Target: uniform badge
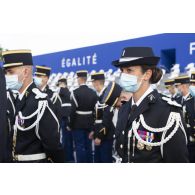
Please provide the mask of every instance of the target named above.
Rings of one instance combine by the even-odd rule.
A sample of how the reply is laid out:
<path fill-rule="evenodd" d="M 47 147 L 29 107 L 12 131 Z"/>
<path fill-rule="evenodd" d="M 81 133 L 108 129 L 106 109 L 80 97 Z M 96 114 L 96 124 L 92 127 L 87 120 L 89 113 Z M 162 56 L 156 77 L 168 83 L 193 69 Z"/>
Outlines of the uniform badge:
<path fill-rule="evenodd" d="M 152 142 L 154 138 L 154 134 L 150 132 L 147 132 L 146 139 L 147 142 L 151 143 Z M 148 146 L 147 144 L 146 149 L 147 150 L 149 151 L 152 150 L 152 146 Z"/>
<path fill-rule="evenodd" d="M 24 124 L 24 120 L 22 118 L 21 120 L 19 116 L 18 119 L 18 124 L 21 126 L 25 125 Z"/>
<path fill-rule="evenodd" d="M 138 130 L 138 133 L 139 135 L 142 139 L 143 140 L 150 143 L 154 140 L 154 133 L 149 132 L 142 130 Z M 137 147 L 139 150 L 143 150 L 145 147 L 145 145 L 139 141 L 138 140 Z M 146 150 L 150 151 L 151 149 L 152 151 L 152 146 L 150 146 L 146 145 Z"/>

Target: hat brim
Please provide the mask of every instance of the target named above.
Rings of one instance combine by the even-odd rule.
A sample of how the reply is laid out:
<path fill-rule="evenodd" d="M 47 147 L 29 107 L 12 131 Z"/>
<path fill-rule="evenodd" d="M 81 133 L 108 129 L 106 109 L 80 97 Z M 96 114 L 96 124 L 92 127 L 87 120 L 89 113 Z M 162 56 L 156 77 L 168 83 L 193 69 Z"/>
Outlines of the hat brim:
<path fill-rule="evenodd" d="M 158 63 L 160 59 L 160 57 L 153 56 L 155 57 L 145 57 L 134 60 L 129 61 L 121 62 L 118 60 L 113 61 L 112 64 L 113 65 L 116 67 L 125 67 L 132 66 L 147 65 L 151 65 L 156 66 Z"/>

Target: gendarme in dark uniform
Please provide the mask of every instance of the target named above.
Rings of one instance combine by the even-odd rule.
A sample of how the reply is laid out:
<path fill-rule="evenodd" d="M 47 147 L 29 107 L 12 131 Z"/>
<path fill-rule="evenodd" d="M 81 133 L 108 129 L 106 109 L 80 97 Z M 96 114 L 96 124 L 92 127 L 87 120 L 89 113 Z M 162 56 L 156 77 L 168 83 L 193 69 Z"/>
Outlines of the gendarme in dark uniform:
<path fill-rule="evenodd" d="M 13 148 L 12 152 L 13 156 L 13 161 L 18 162 L 48 162 L 48 158 L 49 159 L 54 162 L 63 162 L 64 158 L 60 142 L 59 125 L 58 119 L 53 111 L 53 106 L 48 98 L 47 94 L 43 93 L 37 88 L 33 82 L 32 75 L 32 68 L 33 64 L 32 59 L 32 55 L 30 50 L 13 50 L 9 51 L 3 52 L 4 64 L 3 66 L 5 70 L 6 74 L 6 80 L 7 84 L 12 83 L 11 88 L 19 91 L 19 95 L 16 101 L 16 113 L 14 129 L 13 138 Z"/>
<path fill-rule="evenodd" d="M 76 153 L 77 162 L 92 162 L 92 145 L 91 141 L 88 136 L 89 136 L 89 133 L 93 130 L 94 124 L 94 111 L 95 105 L 97 101 L 97 96 L 95 92 L 86 85 L 87 75 L 87 71 L 77 71 L 77 78 L 79 85 L 79 87 L 72 92 L 71 97 L 72 110 L 70 120 L 70 126 L 72 130 L 74 142 L 75 143 Z"/>
<path fill-rule="evenodd" d="M 119 60 L 113 62 L 114 66 L 121 68 L 122 72 L 120 80 L 120 84 L 125 91 L 132 92 L 133 95 L 131 99 L 120 108 L 118 118 L 116 129 L 116 148 L 122 162 L 152 163 L 157 162 L 188 162 L 188 158 L 187 143 L 184 126 L 181 114 L 181 106 L 169 98 L 164 97 L 151 87 L 150 84 L 156 83 L 160 80 L 162 73 L 156 66 L 159 60 L 159 57 L 154 56 L 152 48 L 144 47 L 128 47 L 123 50 Z M 134 102 L 135 94 L 138 95 L 137 91 L 143 94 Z"/>
<path fill-rule="evenodd" d="M 189 156 L 189 158 L 191 163 L 195 163 L 195 98 L 194 94 L 192 90 L 190 90 L 190 98 L 188 98 L 185 102 L 185 118 L 187 126 L 188 146 Z M 190 89 L 195 86 L 195 73 L 193 73 L 191 74 L 190 85 L 191 83 Z"/>
<path fill-rule="evenodd" d="M 94 135 L 93 134 L 95 145 L 95 163 L 112 163 L 113 161 L 112 157 L 113 141 L 113 137 L 115 129 L 113 122 L 113 111 L 114 105 L 116 102 L 115 100 L 111 106 L 105 104 L 110 100 L 110 91 L 108 94 L 106 87 L 104 87 L 104 83 L 105 79 L 104 73 L 96 73 L 92 75 L 91 74 L 91 79 L 95 88 L 102 91 L 98 91 L 99 99 L 96 105 L 96 118 L 95 122 Z M 110 85 L 108 86 L 108 90 L 114 90 L 114 86 Z M 106 94 L 106 101 L 104 101 L 105 106 L 102 103 L 103 99 Z M 115 82 L 111 84 L 115 85 Z"/>
<path fill-rule="evenodd" d="M 60 97 L 58 92 L 57 91 L 55 92 L 50 89 L 48 85 L 49 75 L 50 77 L 51 72 L 51 68 L 47 66 L 43 65 L 38 65 L 40 66 L 36 66 L 35 77 L 34 79 L 35 83 L 40 90 L 47 94 L 50 100 L 53 104 L 55 108 L 55 110 L 54 111 L 57 116 L 59 120 L 60 122 L 63 116 L 62 113 L 62 101 Z"/>
<path fill-rule="evenodd" d="M 167 90 L 168 89 L 171 96 L 169 97 L 174 101 L 175 101 L 179 104 L 181 104 L 182 100 L 182 96 L 181 95 L 177 93 L 177 90 L 175 86 L 175 80 L 173 79 L 168 79 L 170 80 L 166 80 L 164 83 Z"/>
<path fill-rule="evenodd" d="M 69 119 L 70 121 L 71 107 L 70 92 L 67 86 L 67 79 L 62 77 L 62 78 L 59 79 L 57 84 L 59 88 L 58 92 L 62 102 L 61 105 L 62 109 L 61 110 L 62 113 L 61 114 L 62 118 L 61 123 L 62 139 L 62 143 L 64 147 L 66 157 L 66 161 L 69 162 L 74 162 L 73 147 L 73 141 L 72 130 L 71 132 L 69 128 L 68 130 Z"/>

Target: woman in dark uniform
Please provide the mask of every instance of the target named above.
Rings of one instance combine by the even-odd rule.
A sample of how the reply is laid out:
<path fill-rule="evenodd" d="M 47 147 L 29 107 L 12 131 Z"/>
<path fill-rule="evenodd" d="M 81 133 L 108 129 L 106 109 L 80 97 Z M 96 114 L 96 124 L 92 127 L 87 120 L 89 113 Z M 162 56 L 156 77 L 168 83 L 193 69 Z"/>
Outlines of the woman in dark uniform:
<path fill-rule="evenodd" d="M 113 62 L 113 65 L 120 68 L 122 72 L 120 80 L 120 84 L 124 90 L 132 93 L 133 95 L 129 102 L 124 104 L 119 111 L 118 120 L 116 130 L 116 149 L 120 157 L 122 162 L 148 162 L 152 163 L 157 162 L 188 162 L 187 141 L 182 117 L 180 113 L 181 111 L 181 106 L 169 98 L 164 97 L 155 90 L 152 89 L 151 84 L 157 83 L 160 79 L 162 75 L 162 71 L 156 67 L 160 58 L 153 55 L 152 48 L 144 47 L 128 47 L 123 50 L 122 55 L 119 60 Z"/>

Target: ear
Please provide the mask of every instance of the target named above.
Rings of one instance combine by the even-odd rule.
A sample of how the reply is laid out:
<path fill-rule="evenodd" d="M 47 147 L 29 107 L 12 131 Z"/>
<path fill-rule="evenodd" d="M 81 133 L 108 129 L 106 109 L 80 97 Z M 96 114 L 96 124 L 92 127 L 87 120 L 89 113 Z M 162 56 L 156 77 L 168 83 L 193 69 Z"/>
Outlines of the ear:
<path fill-rule="evenodd" d="M 29 74 L 29 69 L 25 67 L 24 68 L 24 77 L 27 78 Z"/>
<path fill-rule="evenodd" d="M 145 81 L 149 81 L 152 75 L 152 71 L 153 70 L 149 69 L 144 73 L 144 77 L 143 80 Z"/>

